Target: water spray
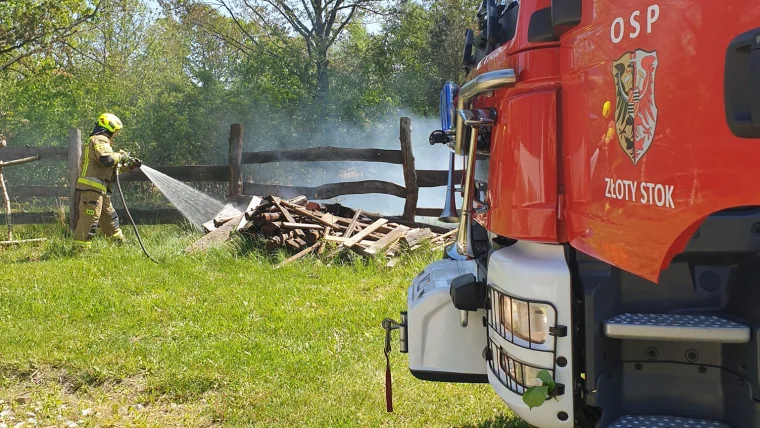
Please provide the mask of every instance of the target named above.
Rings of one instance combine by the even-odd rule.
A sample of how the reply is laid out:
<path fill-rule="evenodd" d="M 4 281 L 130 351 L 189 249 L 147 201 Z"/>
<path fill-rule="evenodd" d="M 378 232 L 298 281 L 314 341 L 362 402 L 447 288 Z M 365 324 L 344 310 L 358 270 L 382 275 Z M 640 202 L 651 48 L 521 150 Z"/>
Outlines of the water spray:
<path fill-rule="evenodd" d="M 133 227 L 138 241 L 144 253 L 149 259 L 158 264 L 160 264 L 157 260 L 152 257 L 147 251 L 143 243 L 138 230 L 134 221 L 130 213 L 122 190 L 120 185 L 119 172 L 117 170 L 116 178 L 116 182 L 120 197 L 128 218 Z M 128 165 L 124 165 L 133 170 L 140 167 L 142 163 L 137 159 L 136 159 Z"/>

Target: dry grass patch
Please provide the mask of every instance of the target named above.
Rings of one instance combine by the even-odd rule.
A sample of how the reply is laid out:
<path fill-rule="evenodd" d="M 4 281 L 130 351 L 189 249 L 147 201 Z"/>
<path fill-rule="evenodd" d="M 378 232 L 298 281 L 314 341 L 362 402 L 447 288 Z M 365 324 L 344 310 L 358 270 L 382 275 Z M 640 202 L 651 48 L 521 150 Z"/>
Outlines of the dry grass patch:
<path fill-rule="evenodd" d="M 210 391 L 197 399 L 182 403 L 175 403 L 165 397 L 149 398 L 146 378 L 140 375 L 118 380 L 109 379 L 88 384 L 82 375 L 74 376 L 64 370 L 46 367 L 21 371 L 8 371 L 0 377 L 0 427 L 38 426 L 43 427 L 124 427 L 174 427 L 185 426 L 204 427 L 218 425 L 214 420 L 214 404 L 217 398 L 216 392 Z"/>

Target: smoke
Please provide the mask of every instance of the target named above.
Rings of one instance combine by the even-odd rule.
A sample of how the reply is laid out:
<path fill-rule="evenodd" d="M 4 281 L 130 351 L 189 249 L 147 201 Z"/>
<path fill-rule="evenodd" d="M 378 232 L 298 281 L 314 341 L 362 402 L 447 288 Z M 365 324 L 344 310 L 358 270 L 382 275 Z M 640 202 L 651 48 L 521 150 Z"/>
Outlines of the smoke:
<path fill-rule="evenodd" d="M 274 126 L 266 127 L 254 120 L 244 130 L 244 151 L 266 151 L 330 146 L 352 148 L 373 148 L 393 150 L 400 150 L 400 117 L 407 117 L 411 119 L 413 153 L 417 170 L 448 170 L 450 149 L 441 145 L 430 146 L 428 139 L 431 132 L 440 128 L 440 119 L 420 116 L 405 109 L 396 109 L 362 126 L 346 121 L 328 120 L 303 123 L 290 129 Z M 352 182 L 366 180 L 381 180 L 404 186 L 403 169 L 401 165 L 381 163 L 335 161 L 331 162 L 286 162 L 244 166 L 244 180 L 260 184 L 272 184 L 314 187 L 329 183 Z M 381 194 L 362 194 L 358 195 L 346 195 L 318 202 L 339 203 L 354 208 L 390 215 L 401 215 L 405 200 L 396 196 Z M 420 188 L 417 206 L 425 208 L 442 208 L 445 201 L 446 185 L 432 188 Z M 433 219 L 418 217 L 418 221 L 430 221 Z M 461 169 L 461 158 L 458 158 L 457 168 Z M 461 196 L 456 203 L 461 207 Z"/>

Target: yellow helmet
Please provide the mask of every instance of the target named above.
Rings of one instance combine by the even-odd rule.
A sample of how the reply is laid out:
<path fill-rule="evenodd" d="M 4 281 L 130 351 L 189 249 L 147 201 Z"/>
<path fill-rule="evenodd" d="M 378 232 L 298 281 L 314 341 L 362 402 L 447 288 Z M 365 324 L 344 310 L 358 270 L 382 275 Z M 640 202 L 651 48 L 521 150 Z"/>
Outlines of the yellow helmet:
<path fill-rule="evenodd" d="M 106 129 L 111 132 L 114 132 L 123 128 L 121 120 L 116 116 L 110 113 L 104 113 L 99 116 L 98 120 L 98 124 Z"/>

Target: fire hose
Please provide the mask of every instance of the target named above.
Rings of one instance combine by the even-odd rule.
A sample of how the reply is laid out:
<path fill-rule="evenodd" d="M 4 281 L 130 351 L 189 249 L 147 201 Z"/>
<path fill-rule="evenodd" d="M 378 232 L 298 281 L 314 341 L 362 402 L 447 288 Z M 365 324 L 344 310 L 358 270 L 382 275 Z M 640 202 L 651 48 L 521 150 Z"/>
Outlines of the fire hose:
<path fill-rule="evenodd" d="M 120 197 L 128 218 L 133 227 L 138 241 L 144 253 L 149 259 L 158 264 L 161 264 L 151 256 L 147 251 L 140 236 L 139 232 L 133 219 L 130 213 L 122 190 L 120 184 L 119 175 L 119 171 L 117 171 L 116 178 L 116 182 Z M 126 165 L 132 170 L 138 168 L 141 164 L 139 160 L 136 160 L 138 164 L 134 165 Z"/>

